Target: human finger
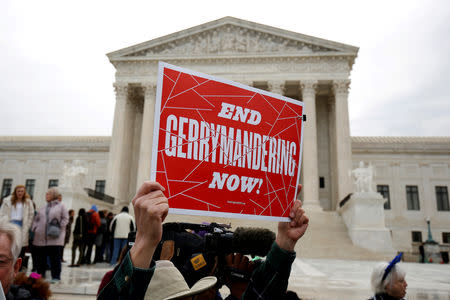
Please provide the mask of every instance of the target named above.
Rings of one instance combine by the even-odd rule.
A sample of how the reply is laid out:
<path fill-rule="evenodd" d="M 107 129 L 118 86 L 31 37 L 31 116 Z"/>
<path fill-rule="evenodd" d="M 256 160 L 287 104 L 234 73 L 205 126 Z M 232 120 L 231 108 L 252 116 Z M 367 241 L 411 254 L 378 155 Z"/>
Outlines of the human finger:
<path fill-rule="evenodd" d="M 157 190 L 165 191 L 165 189 L 162 185 L 157 182 L 149 181 L 145 181 L 138 190 L 133 200 L 138 198 L 152 191 Z"/>
<path fill-rule="evenodd" d="M 294 221 L 298 224 L 300 221 L 300 220 L 305 213 L 304 209 L 299 207 L 299 209 L 298 207 L 295 213 Z"/>
<path fill-rule="evenodd" d="M 301 202 L 299 200 L 295 200 L 292 207 L 290 212 L 289 216 L 292 220 L 295 216 L 295 213 L 297 209 L 301 206 Z"/>
<path fill-rule="evenodd" d="M 309 219 L 307 215 L 305 214 L 303 214 L 300 219 L 299 222 L 299 224 L 303 225 L 308 224 L 309 224 Z"/>
<path fill-rule="evenodd" d="M 146 211 L 150 211 L 154 208 L 152 207 L 162 204 L 168 204 L 168 201 L 166 197 L 160 197 L 154 198 L 146 196 L 145 196 L 135 199 L 135 200 L 133 204 L 135 212 L 135 214 L 140 212 L 142 210 Z"/>

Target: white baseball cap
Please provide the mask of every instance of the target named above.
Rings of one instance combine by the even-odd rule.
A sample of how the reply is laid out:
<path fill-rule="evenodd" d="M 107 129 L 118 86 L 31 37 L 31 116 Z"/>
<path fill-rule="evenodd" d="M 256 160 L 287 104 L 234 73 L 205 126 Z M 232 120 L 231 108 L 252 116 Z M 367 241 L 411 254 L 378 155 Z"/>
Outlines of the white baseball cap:
<path fill-rule="evenodd" d="M 198 280 L 190 289 L 179 270 L 175 267 L 171 261 L 165 260 L 160 260 L 156 262 L 156 266 L 155 271 L 151 279 L 144 298 L 146 300 L 166 300 L 177 299 L 195 295 L 207 290 L 214 286 L 217 282 L 217 278 L 213 276 L 208 276 Z"/>

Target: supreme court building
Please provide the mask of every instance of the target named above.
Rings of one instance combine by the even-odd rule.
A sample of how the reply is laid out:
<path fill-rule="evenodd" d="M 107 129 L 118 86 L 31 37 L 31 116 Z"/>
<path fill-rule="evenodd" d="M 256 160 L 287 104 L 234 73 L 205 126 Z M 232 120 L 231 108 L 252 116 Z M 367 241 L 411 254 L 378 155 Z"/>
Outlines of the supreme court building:
<path fill-rule="evenodd" d="M 340 203 L 355 191 L 349 173 L 362 161 L 374 165 L 376 187 L 386 200 L 384 213 L 385 223 L 390 232 L 395 250 L 415 253 L 418 244 L 427 238 L 427 218 L 431 221 L 433 238 L 440 244 L 443 252 L 448 251 L 450 244 L 450 212 L 448 194 L 450 179 L 450 137 L 350 137 L 348 101 L 350 74 L 358 52 L 356 47 L 230 17 L 220 19 L 107 54 L 116 71 L 114 86 L 116 97 L 112 137 L 0 137 L 0 179 L 2 183 L 2 197 L 17 184 L 32 183 L 36 204 L 42 204 L 46 188 L 63 176 L 63 167 L 76 159 L 83 161 L 88 169 L 85 186 L 114 197 L 114 207 L 117 211 L 131 200 L 136 190 L 150 175 L 150 170 L 158 62 L 162 61 L 189 69 L 227 79 L 303 101 L 307 118 L 304 128 L 303 159 L 301 180 L 303 184 L 302 199 L 313 215 L 311 227 L 314 232 L 328 231 L 319 237 L 311 237 L 311 243 L 323 243 L 345 249 L 345 245 L 332 239 L 349 240 L 339 212 Z M 316 249 L 310 252 L 312 258 L 322 251 Z M 321 247 L 324 258 L 327 250 Z"/>

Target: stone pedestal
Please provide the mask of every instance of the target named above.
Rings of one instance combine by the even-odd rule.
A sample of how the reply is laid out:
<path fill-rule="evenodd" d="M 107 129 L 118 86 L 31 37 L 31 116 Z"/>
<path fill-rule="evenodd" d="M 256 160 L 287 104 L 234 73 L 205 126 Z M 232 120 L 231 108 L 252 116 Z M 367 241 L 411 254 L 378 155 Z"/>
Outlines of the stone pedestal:
<path fill-rule="evenodd" d="M 113 210 L 114 206 L 111 204 L 89 197 L 86 191 L 82 190 L 73 190 L 70 188 L 62 187 L 58 189 L 62 195 L 62 202 L 68 210 L 73 208 L 77 216 L 79 208 L 84 208 L 87 212 L 94 203 L 100 211 L 105 209 L 109 211 Z"/>
<path fill-rule="evenodd" d="M 62 196 L 62 202 L 66 207 L 68 209 L 74 209 L 77 214 L 78 209 L 81 208 L 89 209 L 92 204 L 90 202 L 89 197 L 85 191 L 84 190 L 80 190 L 74 191 L 73 189 L 67 187 L 63 187 L 59 188 L 59 189 Z"/>
<path fill-rule="evenodd" d="M 442 259 L 441 255 L 440 250 L 439 244 L 435 242 L 428 242 L 428 241 L 424 243 L 425 263 L 441 263 Z"/>
<path fill-rule="evenodd" d="M 339 210 L 340 213 L 347 227 L 349 235 L 354 245 L 376 252 L 390 253 L 394 253 L 395 251 L 392 245 L 392 241 L 390 233 L 385 225 L 384 210 L 383 205 L 385 200 L 380 194 L 372 192 L 374 193 L 355 193 Z"/>

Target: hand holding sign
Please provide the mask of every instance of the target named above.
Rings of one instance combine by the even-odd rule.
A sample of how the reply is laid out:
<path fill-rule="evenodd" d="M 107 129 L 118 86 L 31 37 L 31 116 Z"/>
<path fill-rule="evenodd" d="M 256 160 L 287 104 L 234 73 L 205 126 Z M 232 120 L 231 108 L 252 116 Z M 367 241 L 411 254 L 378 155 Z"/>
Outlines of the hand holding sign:
<path fill-rule="evenodd" d="M 146 181 L 140 188 L 132 201 L 134 209 L 137 230 L 135 243 L 130 251 L 131 259 L 135 267 L 144 268 L 148 268 L 153 256 L 155 250 L 162 237 L 162 224 L 166 217 L 167 216 L 169 207 L 167 198 L 162 193 L 166 190 L 159 183 Z"/>
<path fill-rule="evenodd" d="M 294 251 L 294 248 L 297 241 L 303 236 L 307 229 L 309 223 L 309 219 L 306 215 L 302 207 L 302 203 L 300 200 L 296 200 L 290 212 L 289 216 L 291 220 L 290 222 L 279 222 L 278 227 L 278 232 L 276 242 L 280 248 L 289 251 Z M 300 184 L 298 187 L 298 194 L 301 190 L 302 186 Z"/>

